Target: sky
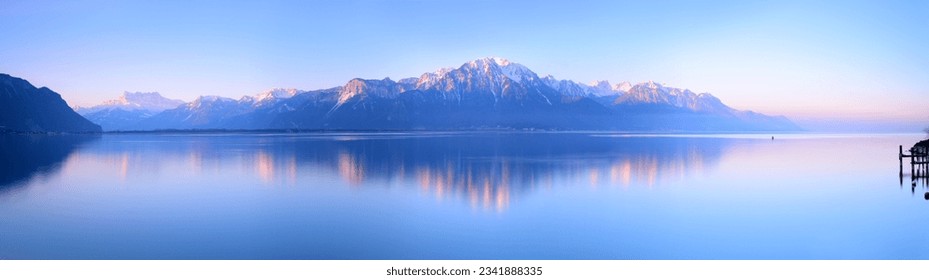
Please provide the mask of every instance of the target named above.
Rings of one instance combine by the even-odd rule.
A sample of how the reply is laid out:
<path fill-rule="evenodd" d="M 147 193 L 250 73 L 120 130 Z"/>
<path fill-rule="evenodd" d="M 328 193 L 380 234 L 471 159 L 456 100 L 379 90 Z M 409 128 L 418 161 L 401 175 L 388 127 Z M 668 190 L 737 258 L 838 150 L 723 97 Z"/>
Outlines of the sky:
<path fill-rule="evenodd" d="M 501 57 L 525 65 L 540 75 L 585 82 L 599 80 L 639 82 L 654 81 L 670 86 L 711 93 L 733 108 L 789 117 L 807 126 L 828 128 L 853 121 L 879 127 L 895 124 L 909 130 L 929 122 L 929 1 L 646 1 L 435 1 L 106 1 L 0 1 L 0 72 L 27 79 L 36 86 L 46 86 L 59 93 L 71 106 L 90 106 L 116 97 L 125 91 L 159 92 L 166 97 L 190 101 L 203 94 L 237 98 L 275 88 L 321 89 L 343 85 L 352 78 L 406 78 L 488 56 Z"/>

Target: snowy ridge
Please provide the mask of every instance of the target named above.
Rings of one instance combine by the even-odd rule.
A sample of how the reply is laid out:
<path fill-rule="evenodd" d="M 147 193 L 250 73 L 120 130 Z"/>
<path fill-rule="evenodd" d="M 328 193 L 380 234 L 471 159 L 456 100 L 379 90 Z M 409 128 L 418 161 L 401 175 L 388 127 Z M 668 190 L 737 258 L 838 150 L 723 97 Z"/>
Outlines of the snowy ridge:
<path fill-rule="evenodd" d="M 277 99 L 284 99 L 292 97 L 295 95 L 305 92 L 305 91 L 300 90 L 292 88 L 274 88 L 259 94 L 255 96 L 256 102 L 261 102 L 266 100 Z"/>
<path fill-rule="evenodd" d="M 784 118 L 771 117 L 730 108 L 712 95 L 663 85 L 652 81 L 635 84 L 624 82 L 613 84 L 603 79 L 586 84 L 547 75 L 542 78 L 526 66 L 498 57 L 486 57 L 462 63 L 458 68 L 442 68 L 421 75 L 395 81 L 389 78 L 377 79 L 352 79 L 341 86 L 323 90 L 305 91 L 289 88 L 276 88 L 235 99 L 217 96 L 202 96 L 191 102 L 152 116 L 140 115 L 144 120 L 137 122 L 142 129 L 266 129 L 270 128 L 297 129 L 407 129 L 504 128 L 613 129 L 626 130 L 659 129 L 697 130 L 751 128 L 794 129 L 794 125 Z M 124 104 L 142 97 L 127 95 L 109 104 Z M 106 114 L 99 117 L 112 118 L 122 116 L 126 119 L 138 118 L 124 114 Z"/>
<path fill-rule="evenodd" d="M 166 98 L 155 92 L 123 92 L 118 98 L 105 101 L 102 104 L 87 108 L 81 107 L 76 108 L 77 112 L 83 115 L 99 112 L 105 110 L 120 109 L 126 111 L 134 111 L 138 110 L 145 111 L 149 113 L 155 113 L 174 108 L 175 108 L 185 103 L 180 100 Z"/>

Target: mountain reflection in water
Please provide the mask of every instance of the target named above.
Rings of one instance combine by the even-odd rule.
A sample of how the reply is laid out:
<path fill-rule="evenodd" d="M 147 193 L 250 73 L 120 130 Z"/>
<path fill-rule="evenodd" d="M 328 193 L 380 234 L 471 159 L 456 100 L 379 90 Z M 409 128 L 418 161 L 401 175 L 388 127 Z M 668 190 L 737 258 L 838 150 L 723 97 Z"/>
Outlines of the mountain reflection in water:
<path fill-rule="evenodd" d="M 629 135 L 609 133 L 489 132 L 451 133 L 324 133 L 302 134 L 209 133 L 189 134 L 106 134 L 87 138 L 24 137 L 3 139 L 3 186 L 0 195 L 0 259 L 927 259 L 919 236 L 899 233 L 927 231 L 923 194 L 899 185 L 898 144 L 916 142 L 923 135 L 775 135 L 740 134 L 730 135 Z"/>
<path fill-rule="evenodd" d="M 0 134 L 0 195 L 6 192 L 23 187 L 31 178 L 47 176 L 58 172 L 62 162 L 66 159 L 77 149 L 89 141 L 99 139 L 99 135 L 88 134 L 62 135 L 34 135 Z"/>
<path fill-rule="evenodd" d="M 99 162 L 105 162 L 123 182 L 130 176 L 172 175 L 164 173 L 173 166 L 183 166 L 196 176 L 205 172 L 225 172 L 229 176 L 257 177 L 262 185 L 270 187 L 298 187 L 317 183 L 306 180 L 320 174 L 336 175 L 351 188 L 406 186 L 417 188 L 441 200 L 450 199 L 464 200 L 474 207 L 501 210 L 508 208 L 512 201 L 539 189 L 558 187 L 588 187 L 593 188 L 626 187 L 633 185 L 654 186 L 658 181 L 680 179 L 692 173 L 700 173 L 717 162 L 732 139 L 671 137 L 599 137 L 612 135 L 597 135 L 574 133 L 398 133 L 387 134 L 341 133 L 337 134 L 254 135 L 108 135 L 101 145 L 80 151 L 76 157 L 90 157 Z M 569 185 L 554 186 L 555 181 L 573 183 Z"/>

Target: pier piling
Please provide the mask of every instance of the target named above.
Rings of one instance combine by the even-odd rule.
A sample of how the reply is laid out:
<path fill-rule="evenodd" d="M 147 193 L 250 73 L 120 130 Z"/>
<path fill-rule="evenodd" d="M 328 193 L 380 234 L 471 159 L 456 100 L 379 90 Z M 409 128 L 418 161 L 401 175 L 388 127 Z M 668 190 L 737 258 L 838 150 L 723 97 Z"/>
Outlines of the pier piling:
<path fill-rule="evenodd" d="M 911 167 L 910 174 L 912 185 L 915 186 L 919 180 L 923 180 L 923 185 L 929 186 L 929 147 L 926 147 L 922 142 L 916 145 L 912 148 L 906 151 L 910 153 L 905 155 L 902 144 L 898 148 L 899 174 L 902 185 L 903 171 L 903 158 L 909 158 Z"/>

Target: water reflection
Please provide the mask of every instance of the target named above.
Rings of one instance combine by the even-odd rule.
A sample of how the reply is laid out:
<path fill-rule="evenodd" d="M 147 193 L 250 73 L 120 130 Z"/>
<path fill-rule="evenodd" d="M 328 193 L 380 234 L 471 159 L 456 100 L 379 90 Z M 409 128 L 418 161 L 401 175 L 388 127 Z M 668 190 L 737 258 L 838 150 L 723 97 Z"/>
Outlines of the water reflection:
<path fill-rule="evenodd" d="M 451 198 L 464 199 L 476 207 L 501 210 L 507 208 L 513 199 L 543 188 L 552 188 L 554 180 L 572 182 L 571 187 L 626 187 L 633 185 L 654 186 L 662 181 L 680 180 L 692 173 L 701 173 L 720 158 L 731 139 L 669 138 L 621 138 L 597 137 L 581 134 L 483 134 L 479 135 L 457 135 L 453 137 L 355 139 L 351 141 L 310 141 L 296 147 L 298 155 L 315 154 L 309 157 L 301 157 L 318 165 L 335 169 L 346 182 L 356 186 L 370 185 L 374 182 L 393 181 L 409 182 L 441 199 Z"/>
<path fill-rule="evenodd" d="M 634 185 L 653 187 L 662 183 L 675 182 L 693 174 L 699 174 L 716 163 L 730 144 L 739 139 L 666 137 L 602 137 L 586 134 L 558 133 L 470 133 L 466 134 L 338 134 L 280 135 L 107 135 L 99 144 L 80 152 L 79 157 L 98 162 L 109 162 L 108 166 L 124 181 L 127 177 L 150 175 L 171 176 L 167 170 L 181 166 L 198 178 L 204 174 L 253 177 L 266 186 L 307 186 L 318 184 L 314 178 L 322 174 L 339 177 L 350 188 L 371 188 L 404 186 L 432 196 L 439 200 L 455 200 L 467 202 L 473 207 L 500 211 L 509 208 L 512 202 L 535 191 L 555 187 L 552 182 L 570 182 L 557 187 L 608 188 L 624 188 Z"/>
<path fill-rule="evenodd" d="M 0 194 L 5 193 L 24 186 L 26 182 L 37 177 L 42 177 L 57 173 L 61 167 L 61 163 L 85 143 L 98 139 L 98 135 L 22 135 L 0 134 Z"/>
<path fill-rule="evenodd" d="M 104 135 L 98 140 L 75 143 L 39 139 L 3 141 L 5 179 L 23 162 L 44 153 L 57 154 L 15 176 L 16 192 L 0 192 L 0 259 L 687 259 L 927 259 L 918 236 L 899 233 L 927 230 L 923 186 L 913 195 L 908 187 L 897 189 L 897 143 L 910 143 L 912 136 L 777 136 L 775 140 L 754 136 L 639 136 L 572 133 L 499 133 L 361 134 L 186 134 Z"/>

